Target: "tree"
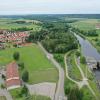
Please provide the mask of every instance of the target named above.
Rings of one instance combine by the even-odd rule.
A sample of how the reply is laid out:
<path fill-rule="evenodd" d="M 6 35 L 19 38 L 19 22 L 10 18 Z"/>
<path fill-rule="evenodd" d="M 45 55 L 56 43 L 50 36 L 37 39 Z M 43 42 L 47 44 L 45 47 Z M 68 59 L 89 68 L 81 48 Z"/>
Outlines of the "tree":
<path fill-rule="evenodd" d="M 81 55 L 79 51 L 76 51 L 76 56 L 79 57 Z"/>
<path fill-rule="evenodd" d="M 28 90 L 27 86 L 24 85 L 22 89 L 21 90 L 21 94 L 20 92 L 21 96 L 27 96 L 28 94 Z"/>
<path fill-rule="evenodd" d="M 83 96 L 83 92 L 82 92 L 77 88 L 79 87 L 75 87 L 71 89 L 69 95 L 68 96 L 68 100 L 82 100 Z"/>
<path fill-rule="evenodd" d="M 29 78 L 29 74 L 27 70 L 24 70 L 23 74 L 22 72 L 22 79 L 24 82 L 28 82 Z"/>
<path fill-rule="evenodd" d="M 14 60 L 18 61 L 20 57 L 20 56 L 19 52 L 14 52 L 13 56 Z"/>

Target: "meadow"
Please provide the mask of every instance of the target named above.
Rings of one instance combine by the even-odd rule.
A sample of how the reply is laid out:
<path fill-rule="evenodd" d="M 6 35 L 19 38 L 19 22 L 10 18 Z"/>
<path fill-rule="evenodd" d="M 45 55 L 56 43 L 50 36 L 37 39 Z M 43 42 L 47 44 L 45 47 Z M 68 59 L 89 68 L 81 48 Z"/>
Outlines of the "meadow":
<path fill-rule="evenodd" d="M 38 46 L 39 45 L 33 44 L 30 46 L 29 46 L 18 48 L 10 48 L 3 50 L 0 51 L 0 66 L 5 66 L 12 61 L 13 61 L 13 54 L 14 52 L 18 52 L 20 53 L 20 57 L 19 61 L 24 63 L 26 69 L 28 70 L 29 74 L 29 82 L 30 84 L 42 82 L 47 81 L 53 82 L 57 82 L 58 78 L 58 73 L 55 67 L 54 66 L 47 58 Z"/>
<path fill-rule="evenodd" d="M 100 20 L 98 19 L 82 19 L 84 20 L 80 20 L 76 22 L 71 24 L 72 26 L 77 28 L 81 30 L 88 31 L 88 30 L 92 30 L 96 29 L 96 26 L 99 22 L 100 24 Z"/>
<path fill-rule="evenodd" d="M 20 19 L 16 20 L 18 19 L 12 19 L 8 18 L 10 19 L 5 18 L 1 18 L 0 21 L 0 29 L 9 29 L 9 30 L 13 28 L 21 28 L 25 27 L 29 28 L 33 28 L 33 31 L 38 31 L 42 28 L 38 25 L 33 23 L 32 24 L 31 20 Z M 14 23 L 17 21 L 27 21 L 27 23 L 21 23 L 23 24 L 19 23 L 21 24 L 18 23 Z M 29 20 L 30 22 L 28 22 Z"/>

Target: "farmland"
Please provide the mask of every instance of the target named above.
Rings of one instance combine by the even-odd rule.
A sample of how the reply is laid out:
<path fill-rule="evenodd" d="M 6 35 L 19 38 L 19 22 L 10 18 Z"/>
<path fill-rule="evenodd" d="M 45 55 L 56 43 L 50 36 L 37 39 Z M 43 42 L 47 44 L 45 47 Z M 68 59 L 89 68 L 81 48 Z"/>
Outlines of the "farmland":
<path fill-rule="evenodd" d="M 9 30 L 13 28 L 23 28 L 23 27 L 27 27 L 27 28 L 33 28 L 33 31 L 37 31 L 41 29 L 41 27 L 38 25 L 33 23 L 32 20 L 25 20 L 25 19 L 6 19 L 6 18 L 2 18 L 0 19 L 0 29 L 9 29 Z M 24 23 L 16 23 L 17 22 L 23 21 Z M 25 21 L 25 22 L 24 21 Z"/>
<path fill-rule="evenodd" d="M 19 48 L 12 48 L 0 51 L 0 66 L 6 66 L 6 64 L 11 63 L 9 62 L 13 61 L 13 53 L 17 51 L 18 52 L 20 53 L 20 61 L 23 62 L 24 62 L 26 70 L 27 69 L 29 73 L 29 83 L 34 84 L 32 83 L 45 82 L 43 81 L 57 82 L 58 78 L 58 73 L 53 64 L 50 62 L 49 61 L 39 47 L 35 44 L 33 44 L 33 45 L 25 47 Z"/>
<path fill-rule="evenodd" d="M 94 46 L 94 48 L 95 46 L 100 53 L 99 38 L 100 40 L 100 29 L 96 29 L 97 24 L 100 24 L 100 20 L 98 19 L 83 19 L 85 20 L 80 20 L 76 22 L 71 24 L 73 28 L 74 27 L 80 29 L 78 30 L 83 30 L 85 32 L 93 30 L 96 30 L 96 33 L 99 35 L 97 36 L 85 36 Z"/>

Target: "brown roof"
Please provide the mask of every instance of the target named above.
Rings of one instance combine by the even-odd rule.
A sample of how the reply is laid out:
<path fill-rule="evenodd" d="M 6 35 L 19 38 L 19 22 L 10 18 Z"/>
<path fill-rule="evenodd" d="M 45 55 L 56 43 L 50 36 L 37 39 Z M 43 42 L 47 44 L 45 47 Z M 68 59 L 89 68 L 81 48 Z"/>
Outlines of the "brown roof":
<path fill-rule="evenodd" d="M 6 74 L 6 81 L 7 87 L 10 86 L 16 85 L 20 85 L 21 84 L 18 70 L 18 66 L 15 61 L 7 65 Z"/>

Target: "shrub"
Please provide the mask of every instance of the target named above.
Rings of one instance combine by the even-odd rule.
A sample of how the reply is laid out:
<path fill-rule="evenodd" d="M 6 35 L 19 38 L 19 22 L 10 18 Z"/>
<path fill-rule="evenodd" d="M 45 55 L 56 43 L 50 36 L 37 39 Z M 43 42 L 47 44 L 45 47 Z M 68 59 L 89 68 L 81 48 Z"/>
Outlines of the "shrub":
<path fill-rule="evenodd" d="M 22 74 L 22 79 L 24 82 L 28 82 L 29 78 L 29 74 L 27 70 L 25 70 Z"/>
<path fill-rule="evenodd" d="M 18 61 L 20 57 L 20 56 L 19 52 L 14 52 L 13 56 L 14 60 Z"/>

